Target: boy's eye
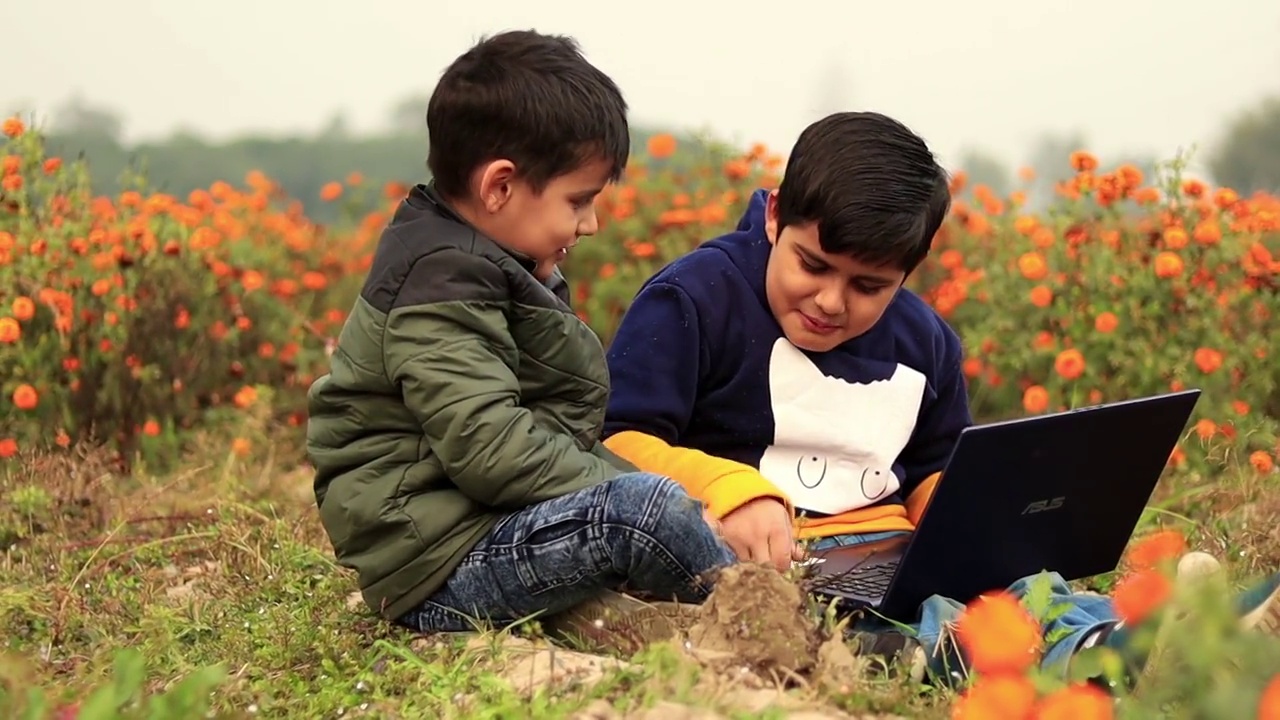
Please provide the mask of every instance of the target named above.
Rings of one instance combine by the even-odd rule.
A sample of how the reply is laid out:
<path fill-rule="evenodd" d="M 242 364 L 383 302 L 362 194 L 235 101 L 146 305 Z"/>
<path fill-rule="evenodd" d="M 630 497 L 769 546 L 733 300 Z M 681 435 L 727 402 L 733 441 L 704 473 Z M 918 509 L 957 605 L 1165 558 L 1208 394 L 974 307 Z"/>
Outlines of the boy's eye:
<path fill-rule="evenodd" d="M 801 258 L 801 263 L 804 269 L 815 274 L 823 272 L 826 270 L 825 266 L 816 264 L 804 258 Z"/>

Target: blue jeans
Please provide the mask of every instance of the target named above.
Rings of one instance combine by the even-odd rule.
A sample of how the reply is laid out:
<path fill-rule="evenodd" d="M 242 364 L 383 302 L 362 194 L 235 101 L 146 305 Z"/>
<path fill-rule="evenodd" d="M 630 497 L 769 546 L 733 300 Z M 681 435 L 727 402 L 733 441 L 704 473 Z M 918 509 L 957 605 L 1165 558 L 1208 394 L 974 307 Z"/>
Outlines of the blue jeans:
<path fill-rule="evenodd" d="M 1109 597 L 1074 592 L 1058 573 L 1047 573 L 1044 579 L 1049 585 L 1050 604 L 1068 608 L 1043 627 L 1047 649 L 1042 655 L 1041 668 L 1065 670 L 1068 661 L 1091 635 L 1114 626 L 1120 620 Z M 872 613 L 863 614 L 850 629 L 865 632 L 905 631 L 914 635 L 927 652 L 929 673 L 948 685 L 960 679 L 954 674 L 963 667 L 958 646 L 944 637 L 946 627 L 957 620 L 965 605 L 955 600 L 935 595 L 922 602 L 918 619 L 905 628 L 895 625 Z M 820 539 L 810 544 L 812 551 L 865 543 L 907 534 L 901 531 L 838 536 Z M 1022 598 L 1039 577 L 1033 576 L 1017 580 L 1007 590 L 1016 597 Z"/>
<path fill-rule="evenodd" d="M 470 551 L 444 585 L 420 607 L 405 614 L 398 622 L 420 632 L 461 632 L 477 629 L 473 619 L 503 626 L 535 614 L 552 615 L 571 608 L 607 590 L 619 590 L 656 599 L 698 604 L 707 598 L 712 586 L 702 575 L 736 561 L 732 552 L 715 534 L 703 519 L 703 506 L 671 479 L 648 473 L 628 473 L 605 483 L 516 511 L 501 518 L 493 530 Z"/>

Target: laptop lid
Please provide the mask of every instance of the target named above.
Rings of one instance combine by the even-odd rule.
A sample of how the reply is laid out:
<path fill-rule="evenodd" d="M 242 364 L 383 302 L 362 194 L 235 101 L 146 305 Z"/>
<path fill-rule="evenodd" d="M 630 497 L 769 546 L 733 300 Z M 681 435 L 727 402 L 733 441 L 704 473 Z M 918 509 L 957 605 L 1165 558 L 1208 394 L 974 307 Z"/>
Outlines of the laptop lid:
<path fill-rule="evenodd" d="M 936 592 L 965 603 L 983 592 L 1005 588 L 1017 579 L 1048 570 L 1072 580 L 1112 571 L 1119 561 L 1201 394 L 1198 389 L 965 428 L 961 434 L 881 609 L 891 616 L 914 613 L 920 602 Z"/>

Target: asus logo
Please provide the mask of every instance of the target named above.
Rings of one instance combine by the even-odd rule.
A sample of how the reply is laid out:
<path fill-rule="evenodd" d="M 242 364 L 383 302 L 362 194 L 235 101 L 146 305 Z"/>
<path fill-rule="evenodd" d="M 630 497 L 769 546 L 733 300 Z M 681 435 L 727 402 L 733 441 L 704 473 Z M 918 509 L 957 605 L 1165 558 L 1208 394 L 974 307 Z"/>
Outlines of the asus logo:
<path fill-rule="evenodd" d="M 1026 515 L 1033 514 L 1055 510 L 1061 508 L 1065 501 L 1065 497 L 1056 497 L 1049 499 L 1036 501 L 1031 503 L 1022 511 L 1021 515 Z"/>

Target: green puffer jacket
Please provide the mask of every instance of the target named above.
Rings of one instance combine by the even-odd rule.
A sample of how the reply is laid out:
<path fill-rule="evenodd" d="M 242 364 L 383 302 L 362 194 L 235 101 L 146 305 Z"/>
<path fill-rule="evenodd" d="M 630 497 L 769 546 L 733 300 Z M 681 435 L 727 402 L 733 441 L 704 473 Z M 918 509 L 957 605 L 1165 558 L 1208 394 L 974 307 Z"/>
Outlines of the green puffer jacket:
<path fill-rule="evenodd" d="M 368 278 L 339 338 L 329 372 L 310 387 L 307 450 L 316 471 L 314 489 L 321 520 L 341 565 L 355 569 L 366 604 L 388 619 L 398 618 L 437 591 L 469 551 L 490 531 L 503 514 L 603 482 L 633 467 L 599 443 L 610 388 L 600 339 L 570 310 L 563 278 L 555 274 L 555 292 L 531 275 L 533 264 L 481 235 L 449 208 L 431 186 L 419 186 L 410 193 L 381 237 Z"/>

